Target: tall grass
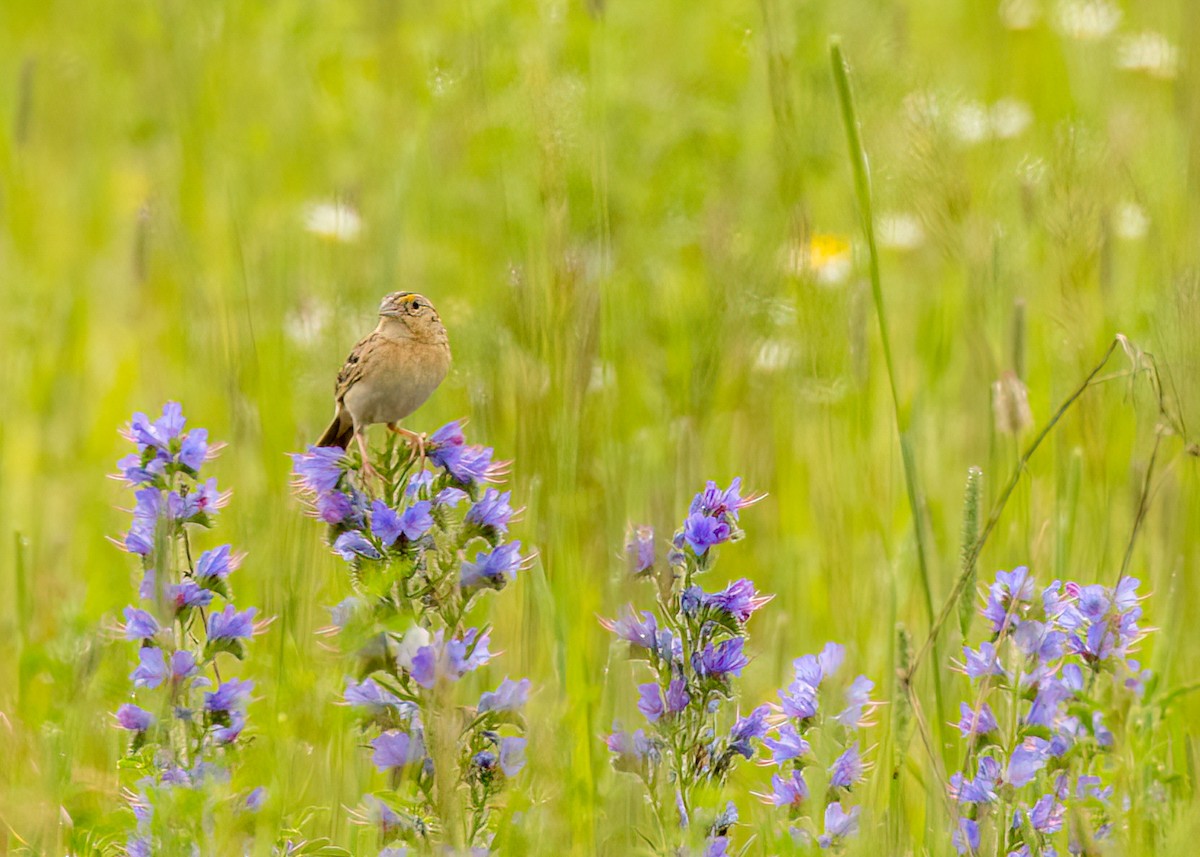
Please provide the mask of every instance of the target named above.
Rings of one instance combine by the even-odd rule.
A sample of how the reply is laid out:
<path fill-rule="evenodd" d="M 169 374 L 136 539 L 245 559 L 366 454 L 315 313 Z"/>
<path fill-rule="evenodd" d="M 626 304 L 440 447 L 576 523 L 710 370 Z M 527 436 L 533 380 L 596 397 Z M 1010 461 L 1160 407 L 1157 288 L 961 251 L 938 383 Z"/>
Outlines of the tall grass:
<path fill-rule="evenodd" d="M 982 510 L 1007 500 L 975 556 L 981 577 L 1026 562 L 1042 577 L 1114 582 L 1123 565 L 1142 579 L 1159 637 L 1142 658 L 1176 687 L 1196 680 L 1200 500 L 1187 427 L 1197 422 L 1200 310 L 1194 149 L 1200 70 L 1183 60 L 1172 79 L 1117 67 L 1123 37 L 1154 29 L 1189 56 L 1188 3 L 1128 4 L 1116 33 L 1092 42 L 1061 35 L 1052 7 L 1026 30 L 1009 29 L 994 6 L 950 10 L 944 3 L 540 2 L 433 4 L 182 3 L 133 0 L 120 8 L 12 0 L 0 9 L 0 520 L 0 852 L 85 853 L 115 805 L 120 741 L 110 719 L 126 688 L 128 647 L 109 632 L 131 585 L 125 559 L 104 540 L 122 528 L 121 489 L 104 478 L 123 449 L 115 430 L 133 412 L 173 399 L 230 446 L 213 471 L 238 491 L 221 537 L 247 549 L 239 594 L 279 619 L 254 648 L 256 737 L 243 764 L 272 794 L 257 823 L 267 840 L 284 822 L 347 846 L 355 837 L 344 810 L 375 782 L 346 712 L 330 704 L 343 687 L 341 666 L 316 633 L 345 592 L 345 577 L 288 498 L 288 453 L 315 438 L 330 414 L 333 375 L 386 291 L 416 286 L 437 304 L 454 346 L 454 373 L 409 425 L 423 431 L 468 415 L 471 434 L 514 461 L 513 490 L 529 507 L 514 535 L 539 550 L 539 563 L 509 597 L 493 636 L 511 674 L 531 676 L 528 822 L 512 840 L 529 853 L 631 854 L 647 814 L 634 788 L 609 771 L 600 735 L 631 705 L 620 661 L 595 619 L 632 598 L 619 548 L 631 520 L 669 532 L 702 479 L 738 476 L 771 496 L 755 510 L 752 538 L 726 551 L 720 568 L 777 595 L 742 684 L 749 700 L 766 699 L 786 676 L 789 656 L 839 639 L 865 674 L 895 676 L 897 623 L 913 638 L 913 666 L 928 671 L 929 608 L 949 604 L 961 570 L 962 474 L 983 470 Z M 880 726 L 878 758 L 859 849 L 948 852 L 934 765 L 917 732 L 941 728 L 924 674 L 909 671 L 925 723 L 906 738 Z M 1031 454 L 993 423 L 990 385 L 1010 369 L 1026 382 L 1036 427 L 1051 420 L 1119 331 L 1158 359 L 1157 389 L 1112 360 Z M 1186 854 L 1197 830 L 1192 774 L 1197 697 L 1183 693 L 1160 730 L 1179 783 L 1167 849 Z M 871 166 L 873 216 L 863 234 L 826 45 L 836 31 L 854 62 L 856 108 Z M 306 205 L 327 199 L 355 209 L 363 225 L 355 241 L 330 240 L 305 229 Z M 1030 121 L 1013 136 L 973 137 L 980 110 L 1005 98 L 1026 104 Z M 889 373 L 874 333 L 872 264 L 882 272 L 893 365 Z M 1023 348 L 1012 348 L 1016 301 L 1024 301 Z M 1159 444 L 1160 393 L 1176 423 Z M 743 801 L 750 828 L 773 817 Z M 959 678 L 944 674 L 943 694 L 957 699 Z M 943 660 L 959 642 L 945 627 Z"/>

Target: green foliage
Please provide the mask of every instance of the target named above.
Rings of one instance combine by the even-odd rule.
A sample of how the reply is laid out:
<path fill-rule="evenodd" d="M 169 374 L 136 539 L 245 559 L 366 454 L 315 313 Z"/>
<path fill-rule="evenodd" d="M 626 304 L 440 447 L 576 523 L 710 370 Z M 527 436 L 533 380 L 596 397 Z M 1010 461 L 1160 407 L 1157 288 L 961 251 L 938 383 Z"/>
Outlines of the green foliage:
<path fill-rule="evenodd" d="M 132 0 L 120 5 L 10 0 L 0 5 L 0 595 L 0 851 L 58 854 L 106 847 L 100 821 L 120 802 L 116 762 L 124 749 L 110 714 L 126 698 L 129 648 L 109 638 L 132 585 L 127 559 L 104 541 L 125 527 L 123 491 L 103 477 L 125 449 L 112 428 L 171 397 L 230 446 L 211 467 L 236 493 L 220 535 L 256 559 L 237 582 L 239 596 L 278 620 L 238 669 L 257 684 L 242 772 L 272 795 L 256 822 L 256 854 L 266 854 L 284 831 L 358 854 L 374 853 L 344 812 L 378 781 L 347 711 L 332 704 L 344 687 L 343 662 L 320 632 L 346 588 L 342 561 L 323 551 L 289 499 L 287 453 L 316 438 L 331 414 L 333 377 L 388 290 L 418 286 L 440 309 L 455 353 L 451 377 L 405 426 L 422 432 L 467 414 L 472 435 L 504 451 L 540 563 L 505 595 L 492 634 L 508 674 L 532 678 L 527 803 L 507 834 L 513 853 L 635 854 L 650 810 L 608 766 L 598 736 L 635 703 L 624 683 L 608 680 L 609 641 L 594 620 L 633 599 L 616 546 L 631 519 L 671 531 L 689 486 L 738 474 L 768 494 L 750 539 L 719 570 L 777 594 L 741 685 L 747 699 L 767 698 L 788 674 L 788 654 L 843 640 L 864 674 L 887 677 L 899 666 L 892 629 L 902 622 L 920 648 L 929 621 L 850 170 L 827 51 L 829 34 L 842 33 L 871 171 L 879 268 L 899 401 L 910 404 L 908 435 L 920 483 L 930 593 L 941 605 L 958 577 L 962 472 L 975 464 L 987 474 L 986 511 L 1014 464 L 1013 442 L 994 427 L 990 386 L 1012 367 L 1026 386 L 1035 427 L 1044 424 L 1119 330 L 1158 358 L 1163 390 L 1188 427 L 1200 424 L 1200 256 L 1195 103 L 1200 63 L 1177 62 L 1173 77 L 1120 66 L 1130 37 L 1158 31 L 1187 59 L 1185 35 L 1200 28 L 1194 3 L 1125 4 L 1115 33 L 1085 42 L 1059 32 L 1059 3 L 689 2 L 245 3 Z M 1166 435 L 1154 469 L 1147 466 L 1160 418 L 1150 395 L 1113 363 L 1030 458 L 978 561 L 983 576 L 1023 561 L 1045 578 L 1115 581 L 1150 469 L 1150 503 L 1130 560 L 1160 632 L 1141 655 L 1171 699 L 1141 738 L 1162 750 L 1165 821 L 1122 842 L 1126 853 L 1192 853 L 1199 830 L 1193 784 L 1196 662 L 1200 662 L 1197 461 Z M 929 673 L 916 673 L 911 718 L 879 730 L 903 762 L 877 764 L 854 853 L 947 853 L 938 771 L 916 725 L 934 720 Z M 314 202 L 353 208 L 361 228 L 323 229 Z M 1003 99 L 1024 105 L 1030 121 L 1016 134 L 1000 135 Z M 774 816 L 745 800 L 743 841 Z M 1015 7 L 1040 11 L 1025 30 L 1005 25 Z"/>

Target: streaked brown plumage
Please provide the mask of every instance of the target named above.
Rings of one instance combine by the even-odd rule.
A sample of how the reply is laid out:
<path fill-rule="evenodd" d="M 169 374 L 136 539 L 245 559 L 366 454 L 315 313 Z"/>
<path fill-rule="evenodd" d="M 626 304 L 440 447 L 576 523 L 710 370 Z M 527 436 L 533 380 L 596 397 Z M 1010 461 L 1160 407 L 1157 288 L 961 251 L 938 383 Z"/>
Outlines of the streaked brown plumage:
<path fill-rule="evenodd" d="M 423 295 L 402 291 L 390 294 L 383 299 L 379 310 L 380 320 L 376 329 L 355 345 L 338 375 L 335 387 L 336 412 L 332 421 L 316 445 L 347 447 L 352 438 L 357 440 L 365 465 L 368 461 L 363 434 L 369 425 L 382 423 L 398 433 L 420 441 L 419 437 L 395 425 L 422 405 L 447 375 L 451 358 L 447 334 L 435 309 Z"/>

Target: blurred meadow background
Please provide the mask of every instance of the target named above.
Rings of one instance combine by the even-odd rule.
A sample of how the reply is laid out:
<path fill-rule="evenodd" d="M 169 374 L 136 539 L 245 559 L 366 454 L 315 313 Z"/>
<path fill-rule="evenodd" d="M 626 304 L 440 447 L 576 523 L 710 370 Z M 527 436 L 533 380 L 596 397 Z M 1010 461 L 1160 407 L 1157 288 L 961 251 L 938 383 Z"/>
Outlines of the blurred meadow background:
<path fill-rule="evenodd" d="M 411 288 L 431 297 L 451 333 L 453 373 L 407 426 L 424 432 L 464 415 L 472 438 L 512 461 L 514 501 L 528 508 L 513 533 L 538 550 L 537 566 L 494 601 L 496 673 L 533 678 L 523 821 L 511 853 L 631 854 L 647 816 L 633 780 L 611 772 L 601 734 L 635 712 L 628 667 L 596 620 L 637 596 L 621 553 L 628 524 L 648 523 L 669 536 L 704 479 L 739 476 L 769 498 L 742 515 L 748 539 L 725 548 L 711 589 L 744 575 L 777 598 L 751 623 L 752 662 L 740 684 L 747 705 L 772 697 L 794 657 L 836 639 L 885 700 L 897 699 L 896 623 L 920 641 L 930 627 L 828 45 L 838 33 L 850 62 L 871 174 L 900 407 L 912 440 L 935 608 L 958 577 L 963 488 L 969 466 L 982 468 L 988 509 L 1036 431 L 995 419 L 992 383 L 1020 378 L 1035 426 L 1043 426 L 1120 333 L 1157 359 L 1168 409 L 1182 429 L 1200 424 L 1200 65 L 1200 7 L 1188 2 L 855 0 L 463 2 L 81 3 L 5 0 L 0 22 L 0 853 L 73 854 L 121 808 L 116 766 L 125 743 L 110 714 L 126 698 L 131 647 L 112 630 L 135 588 L 134 565 L 106 539 L 127 528 L 128 492 L 107 476 L 127 447 L 117 433 L 132 413 L 179 399 L 190 421 L 229 444 L 210 470 L 234 496 L 209 539 L 246 550 L 238 597 L 277 619 L 241 669 L 256 682 L 251 744 L 238 775 L 269 788 L 255 853 L 266 853 L 283 823 L 355 848 L 346 810 L 379 781 L 338 698 L 345 669 L 316 633 L 350 589 L 345 570 L 290 492 L 288 452 L 305 448 L 331 416 L 333 377 L 388 291 Z M 1043 580 L 1115 581 L 1144 495 L 1149 503 L 1128 567 L 1150 593 L 1145 661 L 1172 687 L 1195 682 L 1200 661 L 1200 500 L 1192 437 L 1164 433 L 1153 389 L 1121 349 L 1033 456 L 980 560 L 980 578 L 1025 563 Z M 879 715 L 862 834 L 850 851 L 952 854 L 928 756 L 917 739 L 893 747 L 888 707 Z M 1159 849 L 1191 855 L 1200 824 L 1194 777 L 1200 697 L 1182 695 L 1155 737 L 1174 786 Z M 966 684 L 944 662 L 961 641 L 954 621 L 942 635 L 942 682 L 955 693 Z M 749 831 L 775 817 L 744 795 L 737 799 Z M 737 784 L 761 788 L 769 774 L 745 765 Z"/>

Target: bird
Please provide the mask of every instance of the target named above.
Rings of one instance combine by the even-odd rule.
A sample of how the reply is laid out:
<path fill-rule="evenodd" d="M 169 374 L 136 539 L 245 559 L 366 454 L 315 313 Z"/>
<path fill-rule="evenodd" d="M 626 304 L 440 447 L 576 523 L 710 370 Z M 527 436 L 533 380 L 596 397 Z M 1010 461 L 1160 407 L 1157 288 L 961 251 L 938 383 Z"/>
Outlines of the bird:
<path fill-rule="evenodd" d="M 364 470 L 371 472 L 365 440 L 366 429 L 373 424 L 384 424 L 392 431 L 408 439 L 415 453 L 424 451 L 424 436 L 400 427 L 396 424 L 417 410 L 443 381 L 449 371 L 451 354 L 447 332 L 431 302 L 423 295 L 408 291 L 396 291 L 385 296 L 380 303 L 378 326 L 355 345 L 338 374 L 335 386 L 336 411 L 333 419 L 315 446 L 349 448 L 350 439 L 355 439 L 361 452 Z"/>

